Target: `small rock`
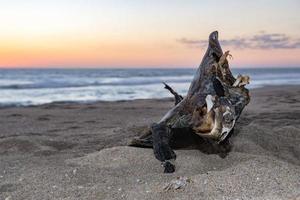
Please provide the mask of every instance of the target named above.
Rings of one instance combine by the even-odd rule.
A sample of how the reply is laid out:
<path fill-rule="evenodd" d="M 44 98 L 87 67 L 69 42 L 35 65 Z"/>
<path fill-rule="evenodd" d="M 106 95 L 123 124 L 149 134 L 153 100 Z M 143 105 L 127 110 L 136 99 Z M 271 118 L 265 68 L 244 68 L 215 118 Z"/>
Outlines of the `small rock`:
<path fill-rule="evenodd" d="M 122 190 L 122 188 L 120 188 L 117 190 L 121 192 Z"/>
<path fill-rule="evenodd" d="M 73 171 L 73 175 L 76 175 L 77 171 L 77 169 L 74 169 Z"/>
<path fill-rule="evenodd" d="M 12 199 L 11 196 L 9 196 L 4 199 L 6 200 L 11 200 Z"/>
<path fill-rule="evenodd" d="M 177 177 L 177 179 L 173 180 L 163 188 L 165 191 L 174 190 L 180 189 L 184 187 L 189 183 L 191 182 L 191 179 L 186 177 Z"/>

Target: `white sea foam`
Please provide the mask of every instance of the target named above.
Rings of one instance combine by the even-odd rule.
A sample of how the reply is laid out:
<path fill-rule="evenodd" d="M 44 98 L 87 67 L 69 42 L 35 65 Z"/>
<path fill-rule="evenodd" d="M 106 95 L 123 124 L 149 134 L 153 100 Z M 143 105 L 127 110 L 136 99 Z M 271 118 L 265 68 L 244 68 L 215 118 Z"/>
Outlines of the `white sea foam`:
<path fill-rule="evenodd" d="M 170 97 L 168 91 L 164 89 L 161 82 L 165 81 L 177 90 L 180 94 L 185 95 L 189 87 L 190 82 L 196 69 L 108 69 L 48 69 L 38 70 L 34 69 L 20 70 L 15 69 L 11 70 L 5 70 L 0 70 L 0 106 L 15 105 L 36 105 L 54 102 L 68 101 L 77 102 L 87 102 L 103 100 L 108 101 L 140 99 Z M 261 87 L 265 85 L 284 85 L 289 84 L 300 85 L 300 69 L 233 69 L 234 75 L 241 74 L 246 74 L 251 76 L 251 84 L 247 87 L 252 88 Z"/>

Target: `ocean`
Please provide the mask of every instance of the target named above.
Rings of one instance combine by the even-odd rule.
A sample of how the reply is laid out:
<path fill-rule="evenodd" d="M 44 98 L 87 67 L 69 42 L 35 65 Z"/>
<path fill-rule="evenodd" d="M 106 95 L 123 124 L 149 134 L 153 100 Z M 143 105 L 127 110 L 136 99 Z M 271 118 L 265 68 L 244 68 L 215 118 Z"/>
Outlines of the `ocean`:
<path fill-rule="evenodd" d="M 0 69 L 0 106 L 20 106 L 37 105 L 54 102 L 77 102 L 84 103 L 98 101 L 111 101 L 141 99 L 171 97 L 170 93 L 164 89 L 162 82 L 166 82 L 182 95 L 186 94 L 191 80 L 196 69 Z M 251 76 L 251 82 L 247 87 L 251 89 L 271 85 L 300 85 L 300 68 L 258 68 L 256 69 L 231 69 L 234 75 L 242 74 Z"/>

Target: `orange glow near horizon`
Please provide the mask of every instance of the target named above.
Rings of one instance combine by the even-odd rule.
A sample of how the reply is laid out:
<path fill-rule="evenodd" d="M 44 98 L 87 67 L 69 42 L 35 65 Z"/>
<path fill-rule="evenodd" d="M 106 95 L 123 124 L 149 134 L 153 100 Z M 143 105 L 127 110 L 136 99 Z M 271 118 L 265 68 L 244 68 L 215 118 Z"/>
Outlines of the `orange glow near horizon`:
<path fill-rule="evenodd" d="M 9 68 L 28 67 L 105 67 L 192 67 L 198 66 L 206 49 L 192 48 L 182 48 L 182 46 L 177 44 L 163 46 L 156 44 L 121 43 L 117 44 L 101 42 L 97 44 L 90 42 L 84 41 L 68 42 L 63 44 L 57 41 L 46 45 L 39 43 L 27 45 L 26 42 L 15 42 L 7 43 L 1 42 L 0 49 L 0 56 L 1 66 Z M 227 48 L 223 50 L 229 49 L 233 55 L 233 59 L 229 61 L 233 67 L 270 66 L 297 66 L 299 62 L 300 49 L 287 50 L 283 49 L 271 50 L 244 50 Z"/>

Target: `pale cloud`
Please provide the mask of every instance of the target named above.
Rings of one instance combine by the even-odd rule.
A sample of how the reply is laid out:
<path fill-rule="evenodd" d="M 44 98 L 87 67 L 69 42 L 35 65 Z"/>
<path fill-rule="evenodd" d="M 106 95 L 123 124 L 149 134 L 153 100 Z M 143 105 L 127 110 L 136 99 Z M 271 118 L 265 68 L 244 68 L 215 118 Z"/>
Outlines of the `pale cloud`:
<path fill-rule="evenodd" d="M 221 40 L 220 41 L 221 44 L 225 46 L 229 46 L 241 49 L 245 49 L 249 48 L 254 49 L 293 49 L 300 48 L 300 38 L 295 39 L 285 34 L 279 33 L 270 33 L 260 32 L 260 33 L 253 36 L 247 37 L 239 37 Z M 192 39 L 182 38 L 177 40 L 177 42 L 181 43 L 189 47 L 194 48 L 202 48 L 207 46 L 207 40 L 200 40 Z"/>

